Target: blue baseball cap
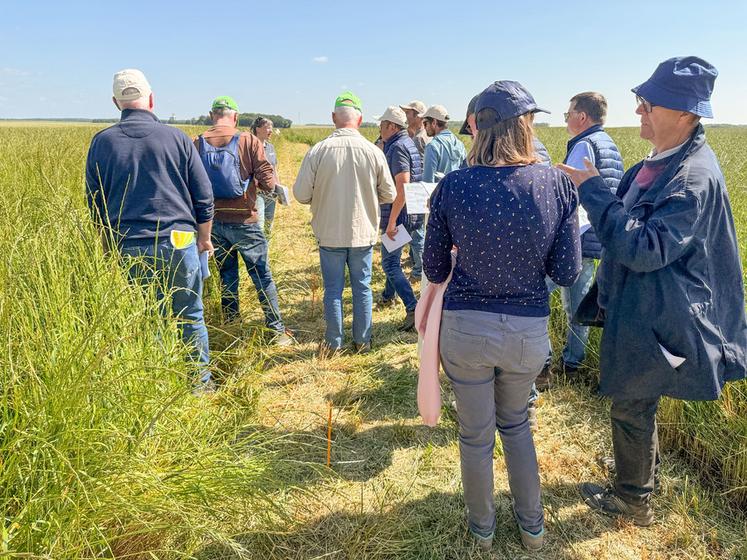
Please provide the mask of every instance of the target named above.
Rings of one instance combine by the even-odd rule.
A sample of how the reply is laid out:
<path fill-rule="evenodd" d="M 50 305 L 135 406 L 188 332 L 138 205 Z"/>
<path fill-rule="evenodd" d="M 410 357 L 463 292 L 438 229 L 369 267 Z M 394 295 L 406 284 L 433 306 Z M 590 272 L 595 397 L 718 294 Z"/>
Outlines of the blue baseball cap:
<path fill-rule="evenodd" d="M 517 81 L 502 80 L 493 83 L 480 93 L 475 106 L 476 122 L 478 130 L 486 129 L 502 121 L 520 116 L 527 113 L 542 112 L 546 113 L 550 112 L 537 106 L 533 97 L 526 88 Z M 487 108 L 494 109 L 495 115 L 490 112 L 481 116 L 480 112 Z"/>
<path fill-rule="evenodd" d="M 678 111 L 686 111 L 701 117 L 712 118 L 713 114 L 710 99 L 718 72 L 715 67 L 703 59 L 693 56 L 671 58 L 660 63 L 649 79 L 631 91 L 655 106 L 659 106 Z"/>

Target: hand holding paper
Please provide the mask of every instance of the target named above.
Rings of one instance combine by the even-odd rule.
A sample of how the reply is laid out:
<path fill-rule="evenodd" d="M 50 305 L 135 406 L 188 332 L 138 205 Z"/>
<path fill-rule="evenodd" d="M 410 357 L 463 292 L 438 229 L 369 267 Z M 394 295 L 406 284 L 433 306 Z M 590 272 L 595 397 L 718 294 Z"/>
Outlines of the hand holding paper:
<path fill-rule="evenodd" d="M 381 239 L 382 243 L 388 252 L 393 252 L 412 240 L 410 235 L 402 224 L 399 224 L 396 229 L 396 234 L 392 240 L 387 233 L 382 234 Z"/>

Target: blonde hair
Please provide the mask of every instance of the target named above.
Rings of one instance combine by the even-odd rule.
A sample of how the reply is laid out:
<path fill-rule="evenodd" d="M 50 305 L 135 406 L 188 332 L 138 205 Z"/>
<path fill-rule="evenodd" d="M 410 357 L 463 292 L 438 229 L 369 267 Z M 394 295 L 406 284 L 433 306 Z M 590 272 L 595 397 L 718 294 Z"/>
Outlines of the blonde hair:
<path fill-rule="evenodd" d="M 476 138 L 470 151 L 468 159 L 470 165 L 496 166 L 501 165 L 525 165 L 536 163 L 540 161 L 534 148 L 533 113 L 527 113 L 516 117 L 500 121 L 487 129 L 478 129 Z M 492 118 L 489 112 L 496 113 L 493 109 L 487 108 L 480 111 L 480 116 L 488 119 Z"/>

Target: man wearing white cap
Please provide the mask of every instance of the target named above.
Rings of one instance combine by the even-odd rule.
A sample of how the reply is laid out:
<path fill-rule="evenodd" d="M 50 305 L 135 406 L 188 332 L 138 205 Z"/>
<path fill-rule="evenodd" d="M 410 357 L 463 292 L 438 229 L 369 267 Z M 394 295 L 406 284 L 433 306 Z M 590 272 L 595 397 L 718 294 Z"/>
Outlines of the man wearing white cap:
<path fill-rule="evenodd" d="M 399 105 L 404 112 L 407 120 L 407 130 L 408 134 L 413 141 L 422 158 L 426 146 L 431 140 L 424 129 L 423 120 L 420 115 L 426 111 L 426 104 L 418 100 L 414 100 L 405 105 Z"/>
<path fill-rule="evenodd" d="M 153 113 L 154 99 L 149 83 L 139 70 L 128 69 L 115 73 L 113 83 L 113 102 L 122 112 L 118 123 L 98 133 L 91 142 L 86 165 L 86 179 L 88 204 L 107 248 L 116 246 L 129 265 L 128 272 L 132 282 L 154 282 L 169 294 L 172 309 L 179 321 L 183 339 L 192 349 L 192 358 L 199 373 L 198 392 L 211 391 L 213 386 L 207 365 L 209 361 L 208 336 L 204 321 L 202 297 L 203 282 L 200 270 L 199 253 L 212 253 L 211 232 L 214 204 L 211 184 L 195 147 L 190 139 L 179 129 L 161 124 Z"/>
<path fill-rule="evenodd" d="M 381 137 L 384 141 L 384 152 L 390 171 L 395 183 L 396 195 L 393 204 L 381 204 L 381 230 L 393 240 L 399 226 L 403 225 L 411 233 L 424 225 L 422 219 L 419 222 L 406 214 L 404 183 L 421 181 L 422 175 L 422 160 L 414 143 L 407 133 L 407 121 L 404 111 L 396 106 L 390 106 L 380 118 L 380 129 Z M 404 274 L 401 265 L 401 247 L 390 253 L 382 243 L 382 266 L 387 279 L 381 303 L 394 302 L 395 295 L 399 296 L 405 306 L 407 314 L 401 330 L 413 330 L 415 322 L 414 315 L 417 301 L 411 286 Z M 419 258 L 422 266 L 422 253 Z"/>
<path fill-rule="evenodd" d="M 425 147 L 423 182 L 435 182 L 441 179 L 444 175 L 461 167 L 466 159 L 466 150 L 464 144 L 448 129 L 447 124 L 449 120 L 448 112 L 443 105 L 434 105 L 420 115 L 423 121 L 426 133 L 433 140 Z"/>

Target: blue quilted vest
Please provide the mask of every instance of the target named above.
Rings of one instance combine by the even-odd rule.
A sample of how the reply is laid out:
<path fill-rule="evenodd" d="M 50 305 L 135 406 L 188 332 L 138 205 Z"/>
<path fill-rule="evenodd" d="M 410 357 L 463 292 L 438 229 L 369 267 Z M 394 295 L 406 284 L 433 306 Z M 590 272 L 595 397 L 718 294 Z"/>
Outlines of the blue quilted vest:
<path fill-rule="evenodd" d="M 594 154 L 596 168 L 613 193 L 615 193 L 624 173 L 623 161 L 620 152 L 611 137 L 606 133 L 601 125 L 597 124 L 589 128 L 573 138 L 567 144 L 567 152 L 564 161 L 565 164 L 573 148 L 579 141 L 583 140 L 589 143 Z M 602 246 L 591 227 L 582 237 L 582 257 L 598 259 L 601 257 Z"/>
<path fill-rule="evenodd" d="M 410 182 L 418 182 L 422 180 L 423 172 L 423 168 L 422 159 L 416 145 L 404 129 L 398 133 L 387 142 L 385 143 L 384 152 L 391 171 L 391 165 L 398 151 L 405 149 L 409 154 L 410 166 Z M 380 230 L 385 231 L 389 220 L 392 204 L 380 204 L 381 213 L 380 224 Z M 408 217 L 406 204 L 397 219 L 397 224 L 403 224 L 409 228 L 411 224 Z M 413 215 L 414 227 L 419 227 L 423 220 L 422 215 L 416 218 Z"/>

